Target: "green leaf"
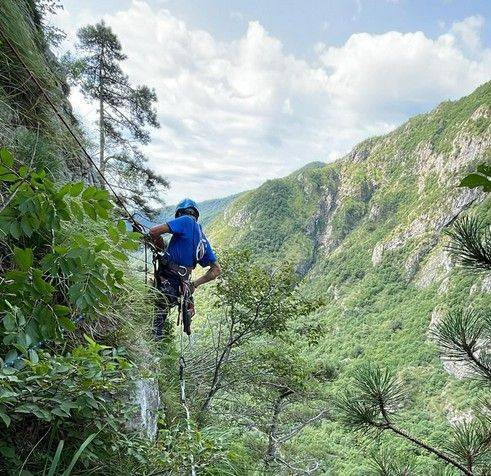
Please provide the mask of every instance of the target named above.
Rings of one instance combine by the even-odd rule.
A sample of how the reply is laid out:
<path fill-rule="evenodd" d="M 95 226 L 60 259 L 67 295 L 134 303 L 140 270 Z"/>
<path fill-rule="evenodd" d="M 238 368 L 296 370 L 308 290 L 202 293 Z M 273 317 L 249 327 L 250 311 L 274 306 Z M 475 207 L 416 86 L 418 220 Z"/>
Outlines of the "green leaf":
<path fill-rule="evenodd" d="M 67 254 L 66 256 L 69 258 L 82 258 L 87 256 L 89 251 L 84 248 L 72 248 Z"/>
<path fill-rule="evenodd" d="M 483 175 L 472 173 L 468 175 L 460 182 L 459 186 L 462 187 L 474 188 L 482 186 L 484 187 L 486 191 L 491 187 L 491 181 Z"/>
<path fill-rule="evenodd" d="M 94 206 L 89 202 L 85 201 L 82 203 L 83 207 L 83 208 L 87 216 L 94 220 L 97 220 L 97 215 Z"/>
<path fill-rule="evenodd" d="M 66 316 L 70 314 L 71 313 L 71 309 L 67 306 L 61 305 L 55 305 L 54 307 L 54 311 L 57 316 L 57 317 Z"/>
<path fill-rule="evenodd" d="M 5 363 L 10 365 L 17 359 L 18 355 L 18 354 L 17 350 L 13 349 L 12 350 L 8 352 L 4 359 Z"/>
<path fill-rule="evenodd" d="M 0 181 L 9 182 L 14 182 L 18 180 L 18 176 L 16 174 L 12 173 L 2 173 L 4 174 L 0 174 Z"/>
<path fill-rule="evenodd" d="M 58 320 L 61 326 L 66 330 L 70 332 L 72 332 L 76 330 L 76 324 L 66 316 L 58 316 Z"/>
<path fill-rule="evenodd" d="M 53 460 L 48 473 L 48 476 L 54 476 L 55 474 L 61 458 L 61 454 L 63 449 L 64 444 L 64 440 L 60 440 L 57 447 Z"/>
<path fill-rule="evenodd" d="M 95 206 L 95 210 L 98 216 L 102 218 L 107 220 L 109 218 L 108 211 L 104 208 L 98 204 Z"/>
<path fill-rule="evenodd" d="M 114 277 L 118 283 L 123 284 L 124 280 L 124 273 L 123 271 L 118 269 L 114 273 Z"/>
<path fill-rule="evenodd" d="M 93 186 L 88 186 L 84 191 L 82 195 L 82 197 L 84 200 L 88 200 L 92 198 L 97 194 L 98 190 L 97 188 Z"/>
<path fill-rule="evenodd" d="M 25 216 L 23 216 L 21 220 L 21 228 L 23 232 L 26 236 L 31 237 L 33 233 L 33 230 L 30 223 L 29 217 Z"/>
<path fill-rule="evenodd" d="M 58 193 L 58 197 L 63 197 L 67 194 L 70 194 L 73 185 L 70 183 L 68 183 L 61 187 L 61 188 Z"/>
<path fill-rule="evenodd" d="M 7 167 L 12 167 L 13 165 L 13 158 L 9 150 L 5 148 L 1 148 L 0 151 L 0 160 L 3 165 Z"/>
<path fill-rule="evenodd" d="M 491 165 L 483 164 L 482 164 L 477 167 L 477 171 L 482 174 L 488 176 L 486 177 L 491 177 Z"/>
<path fill-rule="evenodd" d="M 5 273 L 5 277 L 9 280 L 13 280 L 17 285 L 24 285 L 25 282 L 27 278 L 28 274 L 26 271 L 14 270 L 12 270 Z"/>
<path fill-rule="evenodd" d="M 50 412 L 33 403 L 25 403 L 15 408 L 15 412 L 18 413 L 33 414 L 39 418 L 48 421 L 52 420 L 52 416 L 51 416 Z"/>
<path fill-rule="evenodd" d="M 99 433 L 94 433 L 90 435 L 89 435 L 79 448 L 73 457 L 68 467 L 64 472 L 62 476 L 70 476 L 72 471 L 81 455 L 87 447 L 97 435 Z"/>
<path fill-rule="evenodd" d="M 0 411 L 0 418 L 4 423 L 7 426 L 5 427 L 9 427 L 11 422 L 11 418 L 6 414 Z"/>
<path fill-rule="evenodd" d="M 115 258 L 119 260 L 125 261 L 127 260 L 127 256 L 123 253 L 118 250 L 113 250 L 111 253 Z"/>
<path fill-rule="evenodd" d="M 102 250 L 106 251 L 110 249 L 110 247 L 107 243 L 103 242 L 100 242 L 102 243 L 97 244 L 94 250 L 97 252 L 104 251 Z"/>
<path fill-rule="evenodd" d="M 12 222 L 9 229 L 9 233 L 16 239 L 18 240 L 20 238 L 21 232 L 19 224 L 16 222 Z"/>
<path fill-rule="evenodd" d="M 69 195 L 73 197 L 79 196 L 83 189 L 85 184 L 82 182 L 79 182 L 71 184 L 70 185 Z"/>
<path fill-rule="evenodd" d="M 18 172 L 21 177 L 24 178 L 28 175 L 29 171 L 28 167 L 24 165 L 23 165 L 19 168 Z"/>
<path fill-rule="evenodd" d="M 98 202 L 99 205 L 104 208 L 108 210 L 112 209 L 113 207 L 113 206 L 112 202 L 107 199 L 100 199 Z"/>
<path fill-rule="evenodd" d="M 34 289 L 45 298 L 50 298 L 53 293 L 54 293 L 55 289 L 52 285 L 44 280 L 42 276 L 42 272 L 39 270 L 33 270 L 33 279 L 32 281 Z"/>
<path fill-rule="evenodd" d="M 108 229 L 108 233 L 110 238 L 113 242 L 114 243 L 118 243 L 120 238 L 120 235 L 118 231 L 115 227 L 111 226 Z"/>
<path fill-rule="evenodd" d="M 24 270 L 22 271 L 28 270 L 32 266 L 33 262 L 33 253 L 32 249 L 28 248 L 23 249 L 16 247 L 14 249 L 14 260 L 19 269 Z"/>
<path fill-rule="evenodd" d="M 126 222 L 123 220 L 119 220 L 117 224 L 117 228 L 120 233 L 122 234 L 126 233 L 127 230 L 126 226 Z"/>
<path fill-rule="evenodd" d="M 84 218 L 84 214 L 82 209 L 80 205 L 75 201 L 71 201 L 69 206 L 73 215 L 80 221 L 82 221 Z"/>
<path fill-rule="evenodd" d="M 15 330 L 16 328 L 16 321 L 14 317 L 10 314 L 6 314 L 6 315 L 3 320 L 3 324 L 5 329 L 7 332 L 11 332 Z"/>
<path fill-rule="evenodd" d="M 29 357 L 32 363 L 35 364 L 39 363 L 39 357 L 35 349 L 29 349 L 28 353 L 29 355 Z"/>

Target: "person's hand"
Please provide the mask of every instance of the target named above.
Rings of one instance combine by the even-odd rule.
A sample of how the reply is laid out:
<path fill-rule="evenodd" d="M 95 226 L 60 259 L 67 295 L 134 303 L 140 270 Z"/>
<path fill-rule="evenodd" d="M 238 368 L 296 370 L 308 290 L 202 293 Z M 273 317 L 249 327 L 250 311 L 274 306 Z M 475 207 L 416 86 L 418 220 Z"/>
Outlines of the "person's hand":
<path fill-rule="evenodd" d="M 190 293 L 193 294 L 194 294 L 194 293 L 198 286 L 195 281 L 194 281 L 190 283 Z"/>
<path fill-rule="evenodd" d="M 149 233 L 147 236 L 150 243 L 152 243 L 155 248 L 159 251 L 163 251 L 165 248 L 165 244 L 163 240 L 162 236 Z"/>

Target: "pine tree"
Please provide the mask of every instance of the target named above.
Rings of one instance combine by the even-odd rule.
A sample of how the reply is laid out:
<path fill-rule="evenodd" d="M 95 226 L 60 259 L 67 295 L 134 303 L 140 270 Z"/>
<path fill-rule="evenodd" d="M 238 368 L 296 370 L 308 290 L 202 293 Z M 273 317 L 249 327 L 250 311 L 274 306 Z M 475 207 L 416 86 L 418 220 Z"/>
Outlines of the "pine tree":
<path fill-rule="evenodd" d="M 98 102 L 99 164 L 101 172 L 108 181 L 116 186 L 124 197 L 145 213 L 152 214 L 154 205 L 161 202 L 160 194 L 168 185 L 167 181 L 146 166 L 147 159 L 138 146 L 150 143 L 150 137 L 148 127 L 159 128 L 155 107 L 157 97 L 154 90 L 145 85 L 133 86 L 120 66 L 127 58 L 122 49 L 121 43 L 111 28 L 102 21 L 94 25 L 89 25 L 79 29 L 77 49 L 81 56 L 77 58 L 66 56 L 64 62 L 69 68 L 70 76 L 79 87 L 86 98 Z"/>

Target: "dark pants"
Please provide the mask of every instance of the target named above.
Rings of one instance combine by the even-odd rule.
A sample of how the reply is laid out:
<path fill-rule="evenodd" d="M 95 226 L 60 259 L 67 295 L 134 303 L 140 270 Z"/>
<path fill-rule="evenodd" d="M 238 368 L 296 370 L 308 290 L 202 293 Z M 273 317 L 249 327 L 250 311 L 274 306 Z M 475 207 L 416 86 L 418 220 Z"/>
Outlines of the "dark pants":
<path fill-rule="evenodd" d="M 161 340 L 164 334 L 164 328 L 169 312 L 174 306 L 178 305 L 180 294 L 180 283 L 179 278 L 172 276 L 164 276 L 160 275 L 157 283 L 157 287 L 161 294 L 160 294 L 156 304 L 156 310 L 154 324 L 154 334 L 156 339 Z"/>

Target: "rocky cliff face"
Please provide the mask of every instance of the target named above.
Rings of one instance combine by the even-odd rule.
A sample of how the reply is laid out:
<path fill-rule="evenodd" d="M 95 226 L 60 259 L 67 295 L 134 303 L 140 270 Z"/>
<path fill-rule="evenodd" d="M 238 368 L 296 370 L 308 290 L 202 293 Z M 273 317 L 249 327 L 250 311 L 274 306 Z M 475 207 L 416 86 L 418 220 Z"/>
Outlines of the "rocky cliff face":
<path fill-rule="evenodd" d="M 8 44 L 4 42 L 0 43 L 0 128 L 0 141 L 3 146 L 7 146 L 21 159 L 52 172 L 54 176 L 100 184 L 99 179 L 85 157 L 56 116 L 30 75 L 32 73 L 42 85 L 59 112 L 70 125 L 82 141 L 87 142 L 74 115 L 68 98 L 69 88 L 57 59 L 50 49 L 42 24 L 42 19 L 36 4 L 33 0 L 5 0 L 0 3 L 0 28 L 22 58 L 30 71 L 26 70 Z"/>
<path fill-rule="evenodd" d="M 489 281 L 458 273 L 445 247 L 447 241 L 444 231 L 464 213 L 476 213 L 491 221 L 491 201 L 478 191 L 457 188 L 460 178 L 479 163 L 491 160 L 491 82 L 459 101 L 443 103 L 432 112 L 414 118 L 390 134 L 363 142 L 344 158 L 331 164 L 309 166 L 283 179 L 268 182 L 258 189 L 245 194 L 228 206 L 209 227 L 209 235 L 221 245 L 245 246 L 253 249 L 260 260 L 273 262 L 286 259 L 293 261 L 304 276 L 303 281 L 305 292 L 324 297 L 327 305 L 310 321 L 299 323 L 305 330 L 314 329 L 320 336 L 314 352 L 338 362 L 342 368 L 355 368 L 363 361 L 377 361 L 400 372 L 418 392 L 414 412 L 420 412 L 430 404 L 433 418 L 453 418 L 450 410 L 465 404 L 458 396 L 469 381 L 460 379 L 467 372 L 448 361 L 441 361 L 436 348 L 428 336 L 428 329 L 451 308 L 470 305 L 489 307 Z M 342 453 L 345 449 L 330 443 L 330 451 Z M 449 380 L 447 371 L 458 378 Z M 336 474 L 344 474 L 341 465 Z"/>

